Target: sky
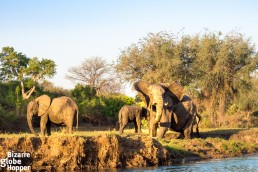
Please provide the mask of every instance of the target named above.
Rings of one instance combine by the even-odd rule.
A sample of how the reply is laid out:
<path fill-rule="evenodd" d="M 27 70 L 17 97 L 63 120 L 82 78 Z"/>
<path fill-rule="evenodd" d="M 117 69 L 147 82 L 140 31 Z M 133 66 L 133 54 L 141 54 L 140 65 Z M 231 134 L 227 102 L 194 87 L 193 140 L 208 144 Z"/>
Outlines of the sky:
<path fill-rule="evenodd" d="M 248 38 L 250 37 L 254 44 L 258 44 L 258 1 L 248 0 L 145 0 L 57 0 L 0 0 L 0 48 L 7 46 L 13 46 L 16 52 L 21 52 L 29 57 L 47 58 L 54 60 L 57 65 L 57 74 L 50 80 L 56 86 L 68 89 L 73 88 L 76 84 L 64 78 L 68 72 L 68 68 L 80 65 L 84 59 L 96 56 L 101 57 L 111 63 L 116 62 L 122 50 L 146 36 L 150 33 L 157 33 L 163 31 L 170 33 L 182 33 L 191 35 L 203 32 L 205 29 L 216 32 L 220 31 L 224 34 L 228 33 L 234 30 L 243 34 Z M 130 96 L 135 94 L 131 89 L 131 85 L 126 85 L 124 93 Z"/>

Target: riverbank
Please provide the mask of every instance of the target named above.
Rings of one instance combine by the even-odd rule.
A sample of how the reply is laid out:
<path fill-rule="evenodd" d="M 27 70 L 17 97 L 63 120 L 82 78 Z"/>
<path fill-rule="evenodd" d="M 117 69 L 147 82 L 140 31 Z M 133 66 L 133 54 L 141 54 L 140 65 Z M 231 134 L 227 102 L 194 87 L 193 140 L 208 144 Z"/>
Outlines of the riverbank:
<path fill-rule="evenodd" d="M 169 140 L 169 133 L 165 139 L 161 139 L 159 140 L 162 144 L 164 146 L 171 152 L 169 153 L 175 154 L 175 157 L 180 156 L 179 161 L 205 159 L 223 158 L 241 156 L 246 154 L 257 153 L 258 151 L 258 131 L 257 127 L 252 129 L 213 129 L 205 131 L 201 133 L 201 138 L 194 138 L 190 140 L 172 139 Z"/>
<path fill-rule="evenodd" d="M 258 129 L 231 129 L 223 130 L 208 130 L 201 132 L 202 138 L 196 138 L 189 140 L 175 139 L 177 134 L 169 131 L 164 139 L 152 139 L 146 133 L 139 135 L 132 134 L 132 131 L 127 131 L 122 136 L 118 136 L 116 131 L 98 131 L 84 132 L 82 131 L 76 132 L 71 136 L 66 135 L 59 132 L 54 132 L 52 137 L 35 137 L 30 134 L 0 134 L 0 159 L 4 159 L 9 151 L 20 152 L 28 152 L 32 156 L 29 158 L 21 158 L 23 165 L 31 166 L 32 170 L 45 170 L 50 171 L 54 169 L 65 170 L 90 169 L 116 168 L 127 167 L 143 167 L 161 165 L 168 165 L 195 160 L 241 156 L 245 154 L 254 153 L 258 151 Z"/>

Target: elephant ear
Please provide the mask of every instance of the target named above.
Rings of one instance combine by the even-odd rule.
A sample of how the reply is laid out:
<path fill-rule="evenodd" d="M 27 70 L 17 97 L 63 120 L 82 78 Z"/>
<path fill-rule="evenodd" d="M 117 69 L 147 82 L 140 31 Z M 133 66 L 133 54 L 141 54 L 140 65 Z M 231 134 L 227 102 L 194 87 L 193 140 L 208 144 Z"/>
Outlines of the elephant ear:
<path fill-rule="evenodd" d="M 38 104 L 38 116 L 42 116 L 47 110 L 49 107 L 51 103 L 51 101 L 50 97 L 46 95 L 43 95 L 35 99 Z"/>
<path fill-rule="evenodd" d="M 151 84 L 147 82 L 141 81 L 137 81 L 139 82 L 135 82 L 133 86 L 134 89 L 140 93 L 141 94 L 139 94 L 142 100 L 142 97 L 145 101 L 147 107 L 149 106 L 150 98 L 150 94 L 149 96 L 150 92 L 149 94 L 149 89 L 148 89 Z"/>
<path fill-rule="evenodd" d="M 166 95 L 170 97 L 173 101 L 173 104 L 177 104 L 180 100 L 181 101 L 184 96 L 184 90 L 183 85 L 182 87 L 179 83 L 175 82 L 169 82 L 167 83 L 163 83 L 161 84 L 164 88 L 166 92 Z"/>

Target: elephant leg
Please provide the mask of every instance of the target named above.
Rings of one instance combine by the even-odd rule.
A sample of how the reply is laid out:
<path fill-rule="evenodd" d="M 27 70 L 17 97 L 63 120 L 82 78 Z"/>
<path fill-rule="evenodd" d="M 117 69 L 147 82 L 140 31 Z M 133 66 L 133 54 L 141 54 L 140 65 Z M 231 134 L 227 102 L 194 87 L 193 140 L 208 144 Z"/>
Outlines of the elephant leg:
<path fill-rule="evenodd" d="M 46 115 L 42 115 L 40 121 L 40 125 L 41 135 L 44 136 L 45 135 L 46 125 L 48 121 L 48 117 Z"/>
<path fill-rule="evenodd" d="M 191 128 L 188 128 L 184 130 L 184 138 L 187 139 L 191 139 L 192 138 L 191 135 Z"/>
<path fill-rule="evenodd" d="M 138 133 L 141 133 L 141 120 L 140 116 L 138 117 L 136 117 L 136 122 L 138 130 Z"/>
<path fill-rule="evenodd" d="M 194 119 L 192 118 L 190 119 L 189 119 L 185 127 L 184 128 L 184 138 L 187 139 L 191 139 L 192 127 Z"/>
<path fill-rule="evenodd" d="M 72 126 L 73 122 L 69 121 L 65 123 L 66 127 L 66 133 L 71 134 L 72 134 L 72 132 L 73 124 Z"/>
<path fill-rule="evenodd" d="M 166 109 L 163 112 L 163 114 L 160 121 L 160 126 L 157 137 L 159 138 L 163 138 L 166 132 L 167 132 L 171 125 L 171 116 L 172 118 L 171 114 L 172 115 L 169 111 L 170 110 Z"/>
<path fill-rule="evenodd" d="M 150 114 L 149 126 L 149 130 L 151 137 L 156 137 L 157 135 L 157 133 L 158 123 L 155 123 L 155 118 L 156 114 L 155 113 L 151 111 Z"/>
<path fill-rule="evenodd" d="M 65 133 L 68 134 L 69 133 L 69 129 L 67 125 L 66 125 L 65 129 Z"/>
<path fill-rule="evenodd" d="M 192 139 L 193 135 L 194 129 L 193 131 L 194 124 L 193 126 L 192 124 L 191 131 L 191 133 L 190 134 Z"/>
<path fill-rule="evenodd" d="M 52 121 L 48 120 L 46 125 L 47 129 L 47 135 L 50 136 L 51 134 L 51 122 Z"/>
<path fill-rule="evenodd" d="M 180 135 L 179 135 L 178 139 L 184 139 L 184 130 L 179 131 Z"/>
<path fill-rule="evenodd" d="M 166 127 L 160 127 L 158 133 L 157 137 L 159 138 L 163 138 L 165 134 L 168 130 L 168 128 Z"/>
<path fill-rule="evenodd" d="M 135 129 L 135 133 L 138 133 L 138 129 L 136 119 L 133 120 L 133 121 Z"/>
<path fill-rule="evenodd" d="M 196 136 L 199 138 L 200 137 L 198 125 L 196 127 Z"/>
<path fill-rule="evenodd" d="M 72 134 L 72 125 L 70 126 L 68 126 L 68 133 L 71 134 Z"/>
<path fill-rule="evenodd" d="M 150 118 L 146 119 L 148 120 L 148 131 L 150 135 Z"/>
<path fill-rule="evenodd" d="M 158 124 L 150 124 L 150 133 L 151 137 L 156 137 L 157 135 L 157 130 Z"/>
<path fill-rule="evenodd" d="M 122 123 L 120 123 L 119 134 L 122 134 L 126 125 L 125 125 Z"/>
<path fill-rule="evenodd" d="M 122 119 L 120 122 L 119 134 L 122 134 L 126 125 L 128 122 L 128 120 L 126 119 Z"/>
<path fill-rule="evenodd" d="M 63 122 L 66 126 L 66 133 L 71 134 L 72 134 L 73 124 L 74 116 L 75 112 L 71 110 L 71 111 L 64 112 L 63 115 L 63 120 L 64 120 Z"/>

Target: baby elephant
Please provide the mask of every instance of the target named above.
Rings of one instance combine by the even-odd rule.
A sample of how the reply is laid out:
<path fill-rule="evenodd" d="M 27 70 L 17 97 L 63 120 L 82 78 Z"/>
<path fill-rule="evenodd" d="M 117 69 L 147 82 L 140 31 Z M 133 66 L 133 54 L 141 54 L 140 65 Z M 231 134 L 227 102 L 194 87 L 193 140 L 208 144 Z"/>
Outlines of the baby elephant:
<path fill-rule="evenodd" d="M 147 118 L 148 112 L 146 108 L 141 107 L 137 106 L 132 106 L 126 105 L 122 107 L 119 112 L 119 121 L 118 121 L 120 125 L 119 132 L 119 134 L 122 134 L 125 127 L 128 122 L 134 122 L 135 128 L 135 133 L 141 133 L 141 118 L 143 117 Z"/>

